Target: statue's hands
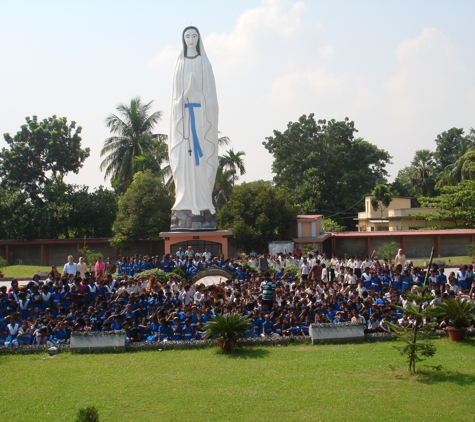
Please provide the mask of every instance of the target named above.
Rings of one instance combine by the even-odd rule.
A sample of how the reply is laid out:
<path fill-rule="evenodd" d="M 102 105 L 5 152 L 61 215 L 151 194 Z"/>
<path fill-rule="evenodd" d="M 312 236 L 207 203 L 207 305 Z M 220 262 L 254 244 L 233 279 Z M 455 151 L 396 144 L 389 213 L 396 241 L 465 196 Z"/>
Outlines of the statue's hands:
<path fill-rule="evenodd" d="M 187 87 L 185 91 L 185 97 L 187 97 L 193 93 L 195 89 L 194 88 L 193 77 L 193 73 L 191 73 L 189 79 Z"/>

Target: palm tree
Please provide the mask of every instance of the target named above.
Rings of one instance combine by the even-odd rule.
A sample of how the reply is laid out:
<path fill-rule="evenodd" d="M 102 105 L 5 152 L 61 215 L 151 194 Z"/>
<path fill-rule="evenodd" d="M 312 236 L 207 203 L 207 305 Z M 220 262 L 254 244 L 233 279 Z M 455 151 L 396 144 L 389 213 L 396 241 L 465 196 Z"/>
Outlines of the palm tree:
<path fill-rule="evenodd" d="M 130 100 L 130 105 L 120 104 L 117 107 L 118 114 L 112 114 L 107 117 L 105 121 L 108 128 L 113 135 L 105 140 L 101 153 L 101 157 L 105 157 L 100 166 L 100 170 L 105 172 L 104 179 L 111 177 L 111 182 L 115 190 L 119 193 L 123 194 L 131 183 L 134 175 L 140 167 L 135 159 L 137 157 L 146 157 L 152 154 L 154 142 L 160 140 L 160 135 L 152 133 L 153 128 L 161 119 L 162 113 L 159 111 L 150 114 L 150 112 L 153 101 L 143 104 L 139 96 Z"/>
<path fill-rule="evenodd" d="M 239 169 L 240 175 L 244 175 L 246 172 L 244 164 L 242 157 L 246 155 L 243 151 L 234 152 L 234 150 L 230 149 L 224 155 L 220 157 L 220 166 L 230 171 L 232 175 L 232 185 L 234 188 L 235 181 L 239 178 L 236 174 Z"/>
<path fill-rule="evenodd" d="M 216 178 L 214 187 L 213 192 L 213 201 L 216 208 L 219 209 L 228 201 L 233 190 L 233 173 L 229 170 L 227 170 L 220 166 L 217 170 Z"/>
<path fill-rule="evenodd" d="M 457 151 L 457 157 L 456 161 L 446 166 L 440 174 L 439 174 L 436 188 L 438 188 L 449 185 L 455 185 L 464 180 L 473 179 L 474 171 L 473 165 L 475 156 L 475 131 L 472 127 L 469 134 L 464 138 L 464 142 L 461 142 Z"/>
<path fill-rule="evenodd" d="M 423 196 L 427 196 L 433 189 L 435 184 L 434 175 L 435 164 L 433 154 L 430 150 L 417 150 L 415 154 L 414 158 L 411 164 L 411 169 L 409 175 L 411 181 L 414 186 L 415 190 Z"/>

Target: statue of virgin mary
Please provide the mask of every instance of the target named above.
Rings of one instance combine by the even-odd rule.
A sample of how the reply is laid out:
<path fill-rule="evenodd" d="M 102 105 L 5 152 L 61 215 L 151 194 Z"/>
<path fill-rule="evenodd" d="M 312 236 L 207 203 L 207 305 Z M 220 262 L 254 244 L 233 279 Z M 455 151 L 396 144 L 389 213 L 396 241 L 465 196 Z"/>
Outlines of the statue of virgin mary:
<path fill-rule="evenodd" d="M 218 162 L 218 106 L 214 76 L 197 27 L 186 27 L 182 34 L 183 49 L 178 58 L 175 68 L 173 82 L 169 143 L 169 160 L 174 180 L 176 200 L 172 210 L 171 230 L 216 229 L 216 213 L 212 199 L 212 193 L 215 181 Z"/>

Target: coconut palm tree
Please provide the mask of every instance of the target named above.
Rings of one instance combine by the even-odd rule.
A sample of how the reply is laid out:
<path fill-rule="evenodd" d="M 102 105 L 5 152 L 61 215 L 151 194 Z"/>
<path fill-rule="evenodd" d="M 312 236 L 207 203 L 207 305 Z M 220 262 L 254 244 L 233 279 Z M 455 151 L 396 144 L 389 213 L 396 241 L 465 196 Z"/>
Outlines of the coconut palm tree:
<path fill-rule="evenodd" d="M 219 209 L 228 201 L 231 194 L 233 190 L 233 173 L 229 170 L 227 170 L 220 166 L 217 171 L 215 183 L 213 191 L 213 201 L 217 209 Z"/>
<path fill-rule="evenodd" d="M 220 157 L 220 166 L 228 170 L 232 173 L 232 187 L 234 187 L 235 181 L 239 178 L 236 174 L 238 169 L 240 174 L 241 175 L 245 175 L 246 171 L 242 157 L 246 155 L 244 151 L 239 151 L 235 153 L 233 149 L 229 149 L 224 155 Z"/>
<path fill-rule="evenodd" d="M 110 130 L 112 136 L 105 140 L 101 153 L 101 157 L 105 157 L 100 166 L 100 170 L 105 172 L 105 179 L 111 176 L 111 184 L 117 192 L 123 194 L 131 183 L 134 175 L 140 167 L 135 160 L 136 157 L 142 156 L 146 157 L 152 154 L 154 142 L 160 141 L 160 135 L 152 133 L 154 126 L 161 120 L 162 114 L 159 110 L 150 114 L 153 101 L 144 104 L 139 97 L 131 99 L 130 104 L 119 104 L 117 107 L 118 114 L 110 114 L 105 121 L 107 126 Z"/>
<path fill-rule="evenodd" d="M 472 179 L 473 175 L 473 168 L 475 145 L 475 132 L 473 128 L 471 128 L 470 133 L 464 138 L 464 142 L 461 142 L 457 151 L 457 157 L 456 161 L 446 166 L 438 176 L 437 181 L 436 188 L 438 188 L 449 185 L 455 185 L 464 180 Z"/>
<path fill-rule="evenodd" d="M 435 164 L 433 154 L 430 150 L 417 150 L 415 154 L 414 158 L 411 164 L 411 168 L 409 174 L 412 183 L 416 191 L 422 196 L 426 196 L 432 192 L 435 185 L 434 174 Z"/>

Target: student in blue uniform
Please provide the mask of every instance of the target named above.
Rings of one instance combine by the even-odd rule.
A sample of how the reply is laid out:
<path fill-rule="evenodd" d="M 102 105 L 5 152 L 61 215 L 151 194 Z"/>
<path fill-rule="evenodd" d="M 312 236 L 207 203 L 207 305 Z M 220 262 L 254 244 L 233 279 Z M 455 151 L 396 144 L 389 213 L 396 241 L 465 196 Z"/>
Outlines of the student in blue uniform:
<path fill-rule="evenodd" d="M 184 326 L 182 331 L 183 335 L 183 340 L 186 341 L 190 341 L 195 339 L 195 330 L 193 326 L 191 324 L 191 320 L 190 318 L 186 318 L 185 321 L 185 326 Z"/>
<path fill-rule="evenodd" d="M 25 345 L 30 345 L 32 341 L 32 334 L 33 330 L 29 327 L 27 320 L 23 321 L 18 331 L 17 337 L 16 339 L 18 343 L 20 346 Z"/>
<path fill-rule="evenodd" d="M 172 333 L 172 330 L 171 325 L 170 327 L 166 318 L 161 318 L 160 321 L 160 325 L 158 328 L 158 340 L 162 342 L 164 341 L 168 341 L 171 337 Z"/>
<path fill-rule="evenodd" d="M 17 345 L 18 343 L 16 339 L 20 328 L 20 324 L 15 318 L 15 314 L 14 316 L 10 316 L 6 318 L 7 326 L 7 332 L 6 330 L 7 336 L 5 342 L 5 346 L 10 346 Z"/>

